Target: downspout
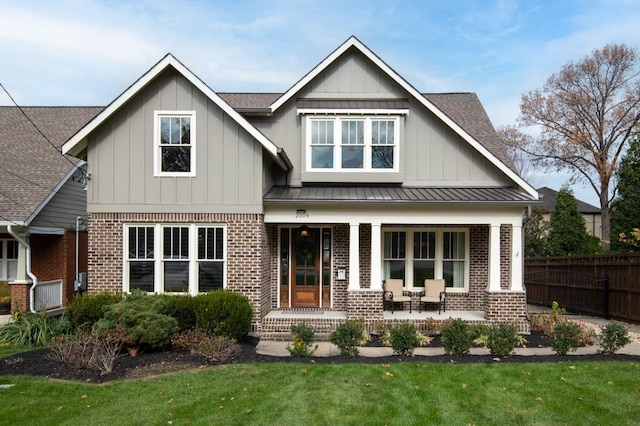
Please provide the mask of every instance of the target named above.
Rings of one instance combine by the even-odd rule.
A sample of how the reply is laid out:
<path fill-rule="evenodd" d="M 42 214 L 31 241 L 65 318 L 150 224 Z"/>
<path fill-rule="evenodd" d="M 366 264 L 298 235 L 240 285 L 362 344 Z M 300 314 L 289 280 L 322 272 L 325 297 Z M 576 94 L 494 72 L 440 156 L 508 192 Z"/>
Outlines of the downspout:
<path fill-rule="evenodd" d="M 17 241 L 25 248 L 26 256 L 26 272 L 28 276 L 32 279 L 33 284 L 30 289 L 29 298 L 29 308 L 31 312 L 35 313 L 34 306 L 34 295 L 35 287 L 38 282 L 37 278 L 31 270 L 31 249 L 29 244 L 15 233 L 12 228 L 13 225 L 9 224 L 7 227 L 7 232 Z"/>

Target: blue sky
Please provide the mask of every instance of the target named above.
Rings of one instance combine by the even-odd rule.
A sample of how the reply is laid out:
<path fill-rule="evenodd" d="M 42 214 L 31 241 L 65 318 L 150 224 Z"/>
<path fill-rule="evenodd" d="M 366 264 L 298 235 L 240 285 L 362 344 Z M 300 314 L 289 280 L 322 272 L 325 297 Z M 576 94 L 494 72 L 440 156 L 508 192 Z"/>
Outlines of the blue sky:
<path fill-rule="evenodd" d="M 640 43 L 640 2 L 633 0 L 494 1 L 490 0 L 289 1 L 285 0 L 225 1 L 216 0 L 129 1 L 67 0 L 31 1 L 0 0 L 0 49 L 3 59 L 0 68 L 0 81 L 20 105 L 105 105 L 110 102 L 167 53 L 171 52 L 215 91 L 281 92 L 286 90 L 350 36 L 355 35 L 417 89 L 424 92 L 477 92 L 495 126 L 515 124 L 521 96 L 526 91 L 541 87 L 547 77 L 569 61 L 576 61 L 608 43 L 624 43 L 638 48 Z M 531 184 L 558 189 L 567 177 L 554 173 L 539 175 Z M 597 205 L 595 194 L 580 183 L 572 187 L 577 198 Z M 11 105 L 10 99 L 0 91 L 0 105 Z"/>

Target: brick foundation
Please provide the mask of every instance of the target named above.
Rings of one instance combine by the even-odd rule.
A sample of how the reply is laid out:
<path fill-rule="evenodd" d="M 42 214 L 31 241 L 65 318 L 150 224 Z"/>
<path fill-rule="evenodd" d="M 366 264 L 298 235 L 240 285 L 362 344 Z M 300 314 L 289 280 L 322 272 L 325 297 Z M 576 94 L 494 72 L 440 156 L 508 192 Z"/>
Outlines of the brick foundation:
<path fill-rule="evenodd" d="M 526 296 L 524 292 L 510 292 L 505 291 L 501 292 L 486 292 L 485 318 L 487 323 L 491 323 L 508 322 L 516 324 L 520 333 L 530 333 L 530 323 L 526 317 Z"/>
<path fill-rule="evenodd" d="M 30 300 L 29 296 L 32 283 L 10 283 L 11 299 L 11 313 L 25 311 L 30 309 Z"/>

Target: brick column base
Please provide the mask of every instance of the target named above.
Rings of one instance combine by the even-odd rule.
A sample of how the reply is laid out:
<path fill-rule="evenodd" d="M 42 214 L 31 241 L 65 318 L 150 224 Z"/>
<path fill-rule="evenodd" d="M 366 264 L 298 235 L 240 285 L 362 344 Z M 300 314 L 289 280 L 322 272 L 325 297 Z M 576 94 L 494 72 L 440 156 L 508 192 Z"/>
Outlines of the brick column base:
<path fill-rule="evenodd" d="M 26 311 L 30 310 L 30 289 L 33 283 L 25 282 L 10 282 L 11 300 L 11 313 Z"/>
<path fill-rule="evenodd" d="M 382 290 L 353 290 L 348 292 L 348 303 L 347 320 L 365 320 L 365 329 L 369 330 L 374 322 L 381 321 L 383 320 L 383 315 Z"/>
<path fill-rule="evenodd" d="M 486 292 L 486 299 L 485 317 L 488 323 L 510 322 L 516 325 L 520 333 L 530 333 L 530 323 L 526 316 L 526 305 L 525 292 L 516 292 L 502 291 L 500 292 Z"/>

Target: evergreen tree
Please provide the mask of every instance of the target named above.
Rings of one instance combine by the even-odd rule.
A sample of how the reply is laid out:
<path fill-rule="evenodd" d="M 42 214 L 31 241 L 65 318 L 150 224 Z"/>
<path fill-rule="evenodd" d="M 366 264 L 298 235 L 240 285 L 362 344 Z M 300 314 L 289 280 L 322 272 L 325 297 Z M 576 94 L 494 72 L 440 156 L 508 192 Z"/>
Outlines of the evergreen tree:
<path fill-rule="evenodd" d="M 578 204 L 571 190 L 564 186 L 557 194 L 556 203 L 555 207 L 550 217 L 550 228 L 549 237 L 547 243 L 547 248 L 549 255 L 558 256 L 573 254 L 583 254 L 588 252 L 588 247 L 589 235 L 586 230 L 584 219 L 578 210 Z"/>
<path fill-rule="evenodd" d="M 639 249 L 639 242 L 634 240 L 634 229 L 640 228 L 640 136 L 636 136 L 631 142 L 625 155 L 620 163 L 620 167 L 617 174 L 618 186 L 618 194 L 613 204 L 611 223 L 611 245 L 612 251 L 630 251 Z"/>
<path fill-rule="evenodd" d="M 538 256 L 542 256 L 546 255 L 546 246 L 549 229 L 549 223 L 544 220 L 544 209 L 540 207 L 534 207 L 529 217 L 525 218 L 523 226 L 524 236 L 524 248 L 526 257 Z"/>

